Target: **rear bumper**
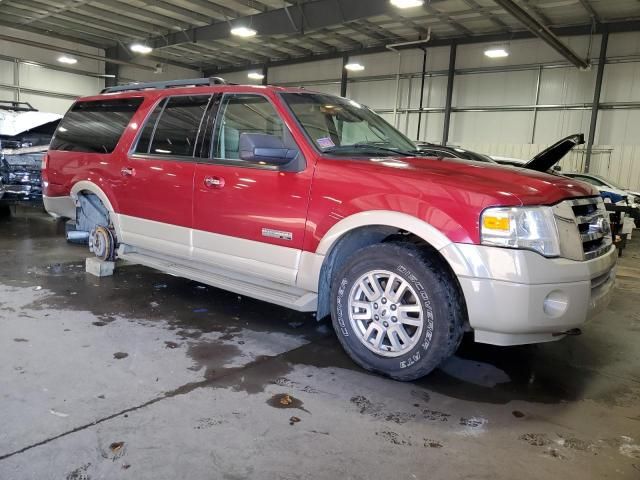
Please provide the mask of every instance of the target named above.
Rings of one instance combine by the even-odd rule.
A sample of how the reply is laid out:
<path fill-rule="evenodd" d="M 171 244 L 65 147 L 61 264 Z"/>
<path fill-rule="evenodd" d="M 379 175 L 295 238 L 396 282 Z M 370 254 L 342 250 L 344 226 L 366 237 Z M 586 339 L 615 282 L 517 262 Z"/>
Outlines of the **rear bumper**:
<path fill-rule="evenodd" d="M 51 216 L 58 218 L 60 217 L 74 219 L 76 218 L 76 205 L 72 197 L 68 196 L 51 197 L 47 196 L 43 196 L 43 201 L 45 209 Z"/>
<path fill-rule="evenodd" d="M 582 326 L 586 320 L 606 307 L 609 302 L 615 281 L 617 251 L 613 246 L 606 254 L 593 260 L 580 262 L 563 259 L 547 259 L 533 252 L 472 245 L 453 244 L 445 248 L 448 259 L 455 257 L 453 264 L 466 300 L 470 323 L 477 342 L 499 345 L 511 345 L 552 341 L 564 337 L 563 332 Z M 458 250 L 452 256 L 453 249 Z"/>

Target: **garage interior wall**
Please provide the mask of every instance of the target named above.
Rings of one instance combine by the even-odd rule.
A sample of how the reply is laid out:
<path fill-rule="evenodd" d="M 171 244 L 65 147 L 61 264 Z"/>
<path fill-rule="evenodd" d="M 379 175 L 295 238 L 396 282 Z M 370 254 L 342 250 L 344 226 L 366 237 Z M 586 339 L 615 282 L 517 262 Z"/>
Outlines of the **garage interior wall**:
<path fill-rule="evenodd" d="M 597 34 L 591 41 L 590 57 L 594 66 L 582 72 L 570 64 L 539 39 L 517 40 L 499 44 L 507 47 L 511 55 L 503 59 L 489 59 L 483 53 L 491 44 L 458 45 L 457 52 L 449 143 L 487 154 L 527 159 L 566 135 L 581 132 L 588 135 L 601 37 Z M 374 109 L 412 139 L 441 143 L 450 47 L 427 48 L 426 73 L 420 133 L 418 127 L 423 52 L 416 49 L 349 57 L 349 62 L 361 63 L 366 69 L 361 72 L 349 72 L 347 96 Z M 640 162 L 633 160 L 640 157 L 640 133 L 633 128 L 640 120 L 640 32 L 610 34 L 601 95 L 601 104 L 590 171 L 602 175 L 626 187 L 640 190 Z M 342 59 L 268 68 L 269 84 L 299 85 L 311 90 L 339 94 Z M 564 171 L 584 170 L 586 148 L 579 148 L 560 163 Z M 586 57 L 590 43 L 588 36 L 561 38 L 575 51 Z M 247 83 L 247 71 L 224 75 L 232 81 Z"/>
<path fill-rule="evenodd" d="M 77 97 L 97 94 L 105 85 L 105 62 L 71 54 L 78 62 L 68 68 L 56 60 L 67 51 L 105 56 L 104 50 L 29 32 L 3 27 L 2 34 L 4 35 L 60 47 L 60 51 L 44 49 L 15 42 L 0 40 L 0 100 L 23 101 L 28 102 L 37 109 L 43 111 L 64 114 Z M 119 74 L 121 81 L 155 81 L 168 79 L 201 77 L 200 71 L 161 63 L 158 73 L 125 65 L 119 66 Z M 149 59 L 140 59 L 135 62 L 154 67 L 159 63 Z"/>
<path fill-rule="evenodd" d="M 583 57 L 589 52 L 594 67 L 583 72 L 570 65 L 539 39 L 516 40 L 500 44 L 508 48 L 511 56 L 501 59 L 489 59 L 482 53 L 491 44 L 466 44 L 458 46 L 453 96 L 449 143 L 488 154 L 527 159 L 563 136 L 578 132 L 588 133 L 601 37 L 597 35 L 592 39 L 586 36 L 561 38 Z M 374 109 L 412 139 L 440 143 L 442 136 L 449 56 L 449 47 L 427 48 L 425 87 L 422 113 L 419 109 L 423 52 L 416 49 L 349 57 L 349 61 L 364 64 L 364 72 L 349 72 L 347 96 Z M 610 34 L 591 170 L 629 188 L 640 189 L 640 162 L 634 160 L 640 156 L 640 136 L 634 128 L 640 121 L 640 32 Z M 56 60 L 60 53 L 0 40 L 0 99 L 29 101 L 39 110 L 64 113 L 75 97 L 97 93 L 104 85 L 104 62 L 78 57 L 78 63 L 71 68 L 63 68 Z M 342 58 L 268 68 L 269 84 L 304 86 L 310 90 L 339 94 Z M 163 64 L 159 73 L 127 66 L 119 66 L 120 81 L 145 81 L 199 77 L 200 71 Z M 67 48 L 73 51 L 104 55 L 102 50 L 44 36 L 5 28 L 3 34 Z M 585 149 L 578 149 L 561 163 L 564 171 L 584 169 Z M 261 83 L 247 78 L 248 69 L 223 75 L 227 80 L 236 83 Z M 149 66 L 157 65 L 152 59 L 138 60 Z M 418 133 L 418 119 L 421 114 L 420 129 Z"/>

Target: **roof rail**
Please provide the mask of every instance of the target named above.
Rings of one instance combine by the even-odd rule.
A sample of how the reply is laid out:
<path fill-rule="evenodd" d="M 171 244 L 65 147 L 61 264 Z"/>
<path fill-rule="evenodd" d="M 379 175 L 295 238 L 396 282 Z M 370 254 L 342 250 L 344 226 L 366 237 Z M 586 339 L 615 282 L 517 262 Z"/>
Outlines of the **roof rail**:
<path fill-rule="evenodd" d="M 21 111 L 39 111 L 33 107 L 30 103 L 26 102 L 9 100 L 0 100 L 0 109 L 6 110 Z"/>
<path fill-rule="evenodd" d="M 220 85 L 226 85 L 227 83 L 222 77 L 210 77 L 206 78 L 187 79 L 151 82 L 132 83 L 105 88 L 99 93 L 108 93 L 143 90 L 150 89 L 161 89 L 181 87 L 188 87 Z"/>

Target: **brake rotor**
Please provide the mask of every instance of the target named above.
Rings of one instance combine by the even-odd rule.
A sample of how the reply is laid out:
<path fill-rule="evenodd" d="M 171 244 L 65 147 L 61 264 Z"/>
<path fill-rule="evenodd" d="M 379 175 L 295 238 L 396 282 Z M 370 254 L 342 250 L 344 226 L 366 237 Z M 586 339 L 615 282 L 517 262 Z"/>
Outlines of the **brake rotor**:
<path fill-rule="evenodd" d="M 111 231 L 107 228 L 103 226 L 96 226 L 91 232 L 89 238 L 89 250 L 95 254 L 98 259 L 105 261 L 112 261 L 115 257 L 115 240 Z"/>

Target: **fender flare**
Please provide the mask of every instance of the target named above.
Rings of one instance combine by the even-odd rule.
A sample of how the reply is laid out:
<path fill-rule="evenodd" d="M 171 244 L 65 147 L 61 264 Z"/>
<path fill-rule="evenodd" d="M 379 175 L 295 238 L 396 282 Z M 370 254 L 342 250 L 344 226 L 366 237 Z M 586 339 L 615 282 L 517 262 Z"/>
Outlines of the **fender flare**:
<path fill-rule="evenodd" d="M 456 259 L 446 254 L 449 246 L 454 247 L 453 242 L 438 229 L 426 222 L 408 214 L 394 211 L 382 210 L 375 210 L 371 211 L 360 212 L 344 218 L 334 225 L 322 238 L 316 250 L 315 254 L 304 256 L 299 279 L 301 286 L 318 292 L 318 319 L 329 314 L 329 294 L 330 284 L 327 278 L 323 278 L 323 271 L 330 276 L 334 254 L 333 248 L 349 233 L 363 227 L 389 227 L 408 232 L 420 238 L 443 255 L 445 261 L 452 267 Z"/>
<path fill-rule="evenodd" d="M 71 189 L 70 195 L 77 205 L 77 198 L 80 193 L 85 191 L 96 195 L 100 200 L 108 211 L 110 219 L 114 227 L 117 237 L 121 238 L 120 231 L 119 218 L 114 209 L 110 200 L 103 190 L 96 184 L 90 181 L 82 180 L 75 183 Z"/>
<path fill-rule="evenodd" d="M 342 236 L 350 231 L 360 227 L 375 226 L 379 225 L 397 228 L 411 233 L 421 238 L 437 250 L 440 250 L 452 243 L 449 238 L 436 228 L 428 223 L 413 216 L 399 212 L 384 210 L 374 210 L 356 213 L 341 220 L 332 227 L 323 237 L 316 250 L 316 254 L 325 256 Z"/>

